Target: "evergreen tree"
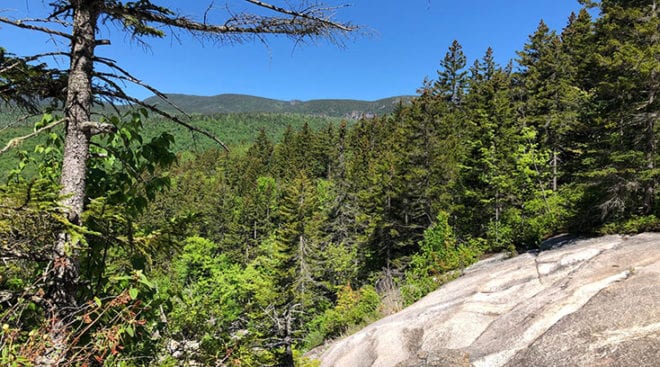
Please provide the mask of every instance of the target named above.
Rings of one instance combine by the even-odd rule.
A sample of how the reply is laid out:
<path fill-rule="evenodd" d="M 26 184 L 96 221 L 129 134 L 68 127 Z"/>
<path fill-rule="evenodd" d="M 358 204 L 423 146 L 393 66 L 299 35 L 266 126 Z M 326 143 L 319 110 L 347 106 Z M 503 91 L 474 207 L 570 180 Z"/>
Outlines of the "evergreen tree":
<path fill-rule="evenodd" d="M 595 24 L 596 53 L 595 58 L 596 73 L 599 77 L 594 90 L 594 127 L 588 153 L 584 159 L 590 190 L 589 198 L 598 197 L 596 205 L 586 204 L 592 210 L 597 210 L 601 221 L 625 220 L 638 215 L 658 214 L 658 164 L 657 142 L 658 138 L 657 113 L 659 105 L 657 95 L 660 84 L 660 61 L 657 56 L 659 51 L 658 30 L 660 26 L 656 0 L 634 1 L 605 0 L 598 3 L 601 13 Z"/>
<path fill-rule="evenodd" d="M 360 270 L 364 268 L 365 259 L 360 255 L 358 238 L 360 231 L 358 221 L 359 211 L 354 184 L 347 178 L 347 151 L 348 145 L 347 138 L 348 130 L 346 121 L 342 121 L 338 129 L 336 145 L 336 158 L 333 162 L 330 170 L 331 174 L 331 202 L 327 203 L 325 223 L 322 227 L 324 248 L 324 257 L 329 264 L 324 267 L 325 273 L 322 277 L 329 285 L 331 289 L 351 283 L 355 285 L 360 274 Z"/>
<path fill-rule="evenodd" d="M 237 159 L 240 162 L 236 166 L 231 175 L 236 181 L 235 186 L 238 190 L 238 194 L 242 196 L 252 194 L 256 187 L 258 177 L 270 175 L 274 165 L 274 145 L 267 136 L 264 128 L 261 128 L 255 141 L 248 149 L 244 156 Z"/>
<path fill-rule="evenodd" d="M 458 228 L 458 236 L 486 237 L 490 222 L 497 229 L 500 225 L 502 214 L 505 207 L 505 198 L 512 190 L 507 178 L 512 170 L 513 143 L 510 139 L 515 139 L 518 134 L 514 120 L 514 112 L 511 100 L 512 91 L 510 70 L 503 69 L 494 63 L 491 49 L 488 49 L 481 62 L 475 63 L 471 71 L 470 92 L 466 101 L 466 108 L 469 112 L 469 120 L 473 125 L 473 135 L 466 139 L 469 150 L 468 154 L 461 167 L 460 180 L 456 189 L 457 205 L 452 218 Z M 495 236 L 496 243 L 500 242 L 499 236 Z"/>
<path fill-rule="evenodd" d="M 519 57 L 518 64 L 521 69 L 518 75 L 519 93 L 519 112 L 522 121 L 525 125 L 538 131 L 539 142 L 545 147 L 551 151 L 552 159 L 549 163 L 552 181 L 549 185 L 555 193 L 558 189 L 559 166 L 564 137 L 570 130 L 570 123 L 576 119 L 576 114 L 566 110 L 567 103 L 565 94 L 569 93 L 572 87 L 570 76 L 568 72 L 569 65 L 568 60 L 562 52 L 561 41 L 554 31 L 550 31 L 546 24 L 542 20 L 535 33 L 531 35 L 523 51 L 518 52 Z M 543 164 L 542 169 L 546 169 L 547 164 Z"/>
<path fill-rule="evenodd" d="M 292 161 L 295 153 L 294 148 L 294 129 L 288 124 L 286 129 L 279 144 L 276 145 L 274 151 L 273 172 L 277 178 L 289 178 L 295 174 L 295 163 Z"/>
<path fill-rule="evenodd" d="M 595 45 L 594 32 L 594 26 L 592 16 L 586 8 L 582 8 L 577 15 L 573 13 L 569 16 L 568 23 L 561 33 L 562 52 L 570 61 L 569 69 L 565 71 L 575 78 L 576 86 L 583 90 L 588 91 L 594 86 L 593 63 L 593 54 Z"/>
<path fill-rule="evenodd" d="M 363 119 L 352 129 L 349 139 L 349 145 L 352 153 L 347 163 L 347 176 L 354 186 L 357 210 L 356 224 L 358 228 L 359 256 L 365 259 L 366 271 L 378 270 L 389 265 L 404 243 L 396 241 L 399 234 L 396 218 L 401 216 L 401 211 L 397 204 L 397 199 L 400 193 L 399 175 L 397 171 L 397 156 L 393 149 L 397 144 L 392 126 L 392 121 L 384 116 L 369 120 Z"/>
<path fill-rule="evenodd" d="M 589 123 L 590 118 L 590 98 L 595 82 L 599 77 L 595 72 L 593 55 L 595 43 L 592 18 L 587 9 L 583 7 L 577 15 L 572 13 L 566 26 L 561 33 L 561 38 L 563 62 L 563 80 L 569 83 L 567 88 L 562 89 L 563 97 L 560 101 L 565 105 L 564 110 L 575 114 L 566 116 L 570 122 L 566 125 L 569 129 L 562 134 L 561 147 L 561 165 L 565 182 L 578 182 L 580 172 L 585 168 L 580 165 L 588 144 L 592 143 L 592 127 Z"/>
<path fill-rule="evenodd" d="M 454 105 L 459 105 L 462 101 L 465 91 L 467 71 L 463 70 L 466 65 L 466 58 L 462 50 L 462 45 L 455 39 L 440 64 L 441 68 L 438 72 L 438 78 L 434 85 L 434 93 L 439 95 L 446 101 Z"/>
<path fill-rule="evenodd" d="M 323 311 L 326 301 L 322 298 L 323 290 L 317 276 L 320 272 L 321 260 L 318 239 L 318 200 L 316 189 L 304 171 L 300 171 L 290 184 L 284 190 L 284 196 L 280 204 L 278 214 L 279 227 L 275 232 L 272 257 L 277 260 L 275 267 L 277 288 L 280 295 L 274 311 L 283 326 L 278 331 L 281 345 L 284 349 L 281 358 L 281 364 L 289 366 L 293 363 L 292 349 L 300 339 L 306 322 L 310 320 L 315 313 Z"/>

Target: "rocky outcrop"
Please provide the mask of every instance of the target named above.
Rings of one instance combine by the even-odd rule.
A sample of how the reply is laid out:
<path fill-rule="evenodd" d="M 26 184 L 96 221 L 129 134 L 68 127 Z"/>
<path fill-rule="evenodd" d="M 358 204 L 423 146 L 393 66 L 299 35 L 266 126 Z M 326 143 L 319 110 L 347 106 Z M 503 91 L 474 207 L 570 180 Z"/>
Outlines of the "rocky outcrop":
<path fill-rule="evenodd" d="M 385 318 L 330 346 L 320 357 L 322 367 L 411 366 L 473 366 L 477 367 L 522 366 L 658 366 L 660 359 L 660 233 L 647 233 L 634 236 L 609 236 L 593 239 L 564 241 L 553 249 L 537 253 L 527 253 L 508 259 L 497 257 L 482 261 L 467 269 L 462 277 L 447 284 L 401 312 Z"/>

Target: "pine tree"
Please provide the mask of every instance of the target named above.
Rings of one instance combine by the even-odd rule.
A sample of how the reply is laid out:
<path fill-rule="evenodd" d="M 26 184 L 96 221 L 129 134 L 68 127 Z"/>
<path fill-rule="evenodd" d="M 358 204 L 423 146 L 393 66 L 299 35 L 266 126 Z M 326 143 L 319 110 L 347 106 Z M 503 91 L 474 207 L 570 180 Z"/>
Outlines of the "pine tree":
<path fill-rule="evenodd" d="M 455 190 L 458 202 L 453 214 L 453 220 L 457 226 L 459 236 L 486 237 L 489 223 L 499 226 L 504 208 L 504 198 L 509 189 L 506 178 L 511 170 L 512 143 L 506 139 L 514 139 L 517 134 L 514 123 L 510 71 L 497 66 L 494 62 L 492 49 L 488 49 L 481 62 L 476 62 L 471 71 L 470 92 L 465 102 L 473 128 L 473 134 L 466 139 L 469 150 L 467 156 L 462 165 L 459 182 Z"/>
<path fill-rule="evenodd" d="M 244 157 L 242 157 L 235 174 L 237 182 L 236 186 L 240 195 L 246 195 L 254 191 L 256 187 L 258 177 L 270 175 L 272 169 L 274 157 L 274 148 L 273 144 L 267 136 L 263 127 L 261 128 L 255 141 L 248 149 Z"/>
<path fill-rule="evenodd" d="M 596 42 L 595 67 L 599 79 L 595 86 L 593 99 L 595 128 L 588 154 L 583 162 L 589 168 L 588 177 L 592 193 L 599 197 L 597 207 L 590 208 L 600 212 L 598 217 L 603 221 L 624 220 L 639 215 L 658 214 L 658 155 L 657 151 L 658 129 L 657 124 L 659 103 L 657 95 L 660 84 L 660 61 L 657 56 L 660 48 L 658 36 L 660 27 L 656 0 L 635 1 L 606 0 L 598 2 L 602 14 L 595 23 L 595 36 Z"/>
<path fill-rule="evenodd" d="M 539 142 L 551 152 L 551 161 L 541 167 L 544 171 L 548 167 L 551 173 L 552 181 L 548 184 L 555 193 L 558 189 L 559 169 L 565 137 L 570 132 L 570 125 L 577 119 L 577 113 L 566 108 L 569 104 L 566 95 L 571 92 L 573 86 L 571 76 L 569 72 L 569 61 L 562 52 L 561 41 L 554 31 L 550 31 L 546 24 L 542 20 L 535 33 L 531 35 L 523 51 L 518 52 L 519 58 L 518 63 L 521 69 L 518 75 L 519 93 L 519 111 L 522 121 L 525 125 L 538 131 Z"/>
<path fill-rule="evenodd" d="M 388 266 L 402 246 L 407 245 L 397 240 L 399 233 L 397 226 L 397 218 L 401 216 L 401 210 L 397 203 L 400 192 L 399 174 L 396 170 L 398 157 L 393 149 L 397 144 L 392 125 L 392 120 L 385 117 L 380 117 L 370 120 L 363 119 L 352 129 L 349 137 L 350 157 L 347 161 L 347 178 L 354 185 L 355 201 L 357 208 L 356 225 L 358 229 L 357 240 L 360 245 L 359 256 L 365 259 L 365 272 L 379 270 L 383 267 Z"/>
<path fill-rule="evenodd" d="M 466 65 L 466 58 L 462 50 L 462 45 L 455 39 L 440 64 L 441 68 L 438 72 L 438 78 L 434 85 L 434 94 L 438 94 L 446 101 L 454 105 L 459 105 L 462 101 L 465 91 L 467 71 L 463 70 Z"/>
<path fill-rule="evenodd" d="M 318 277 L 322 259 L 318 241 L 319 219 L 319 203 L 315 186 L 303 170 L 284 189 L 284 196 L 279 206 L 278 215 L 279 226 L 272 241 L 273 251 L 270 255 L 275 261 L 274 269 L 279 299 L 274 305 L 274 314 L 281 320 L 277 323 L 283 326 L 278 331 L 281 346 L 285 348 L 281 357 L 281 365 L 292 365 L 292 348 L 296 345 L 306 324 L 315 313 L 322 311 L 326 304 Z"/>
<path fill-rule="evenodd" d="M 594 26 L 592 16 L 586 8 L 582 8 L 577 15 L 573 13 L 569 16 L 568 23 L 561 33 L 562 52 L 570 61 L 569 69 L 565 70 L 575 78 L 576 84 L 579 88 L 588 91 L 594 86 L 592 71 L 593 61 L 593 53 L 595 44 L 594 33 Z"/>
<path fill-rule="evenodd" d="M 273 173 L 277 178 L 288 179 L 292 177 L 295 173 L 296 164 L 293 161 L 293 157 L 295 153 L 293 146 L 294 146 L 294 131 L 292 127 L 288 125 L 279 144 L 276 145 L 274 150 Z"/>
<path fill-rule="evenodd" d="M 595 82 L 599 77 L 595 72 L 593 52 L 595 45 L 592 17 L 586 8 L 582 8 L 576 16 L 573 12 L 561 34 L 561 40 L 563 61 L 562 65 L 564 75 L 561 79 L 567 81 L 568 88 L 563 88 L 563 97 L 560 101 L 565 104 L 564 110 L 575 114 L 567 116 L 571 124 L 565 125 L 570 128 L 564 132 L 561 144 L 561 163 L 565 183 L 571 182 L 576 183 L 580 181 L 579 174 L 585 168 L 580 165 L 587 146 L 593 141 L 591 134 L 593 130 L 589 123 L 590 98 Z"/>
<path fill-rule="evenodd" d="M 324 257 L 328 264 L 324 267 L 325 271 L 322 277 L 332 288 L 349 284 L 356 284 L 361 270 L 364 266 L 365 260 L 359 250 L 359 243 L 358 238 L 360 231 L 357 219 L 359 215 L 359 211 L 354 184 L 348 180 L 347 164 L 348 130 L 346 121 L 342 121 L 338 129 L 336 144 L 336 158 L 331 164 L 330 172 L 331 192 L 331 202 L 327 204 L 324 223 L 322 227 L 324 248 Z"/>

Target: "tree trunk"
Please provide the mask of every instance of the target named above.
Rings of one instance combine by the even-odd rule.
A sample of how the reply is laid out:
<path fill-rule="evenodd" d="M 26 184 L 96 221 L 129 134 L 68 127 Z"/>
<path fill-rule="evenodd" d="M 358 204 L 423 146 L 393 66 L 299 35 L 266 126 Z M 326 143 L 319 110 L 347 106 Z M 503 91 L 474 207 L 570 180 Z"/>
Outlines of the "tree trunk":
<path fill-rule="evenodd" d="M 653 214 L 655 210 L 655 192 L 658 181 L 657 176 L 654 172 L 656 168 L 656 145 L 655 122 L 658 117 L 657 111 L 652 111 L 655 100 L 655 94 L 658 89 L 657 72 L 653 71 L 651 74 L 650 81 L 649 95 L 647 103 L 647 108 L 651 110 L 646 117 L 647 119 L 646 133 L 647 143 L 647 153 L 646 151 L 647 168 L 652 176 L 651 181 L 646 189 L 644 201 L 644 214 L 647 215 Z M 651 18 L 657 17 L 657 2 L 653 0 L 651 8 Z"/>
<path fill-rule="evenodd" d="M 553 148 L 552 167 L 552 191 L 557 193 L 558 189 L 558 157 L 557 150 Z"/>
<path fill-rule="evenodd" d="M 70 222 L 80 226 L 85 196 L 85 187 L 86 167 L 89 151 L 90 134 L 83 129 L 83 123 L 89 121 L 93 96 L 91 81 L 93 70 L 94 51 L 96 44 L 96 25 L 98 17 L 98 3 L 94 0 L 77 0 L 71 2 L 74 14 L 73 21 L 73 38 L 71 46 L 70 72 L 68 82 L 67 98 L 65 108 L 66 128 L 62 167 L 61 184 L 62 206 Z M 73 242 L 68 233 L 61 233 L 52 254 L 53 260 L 52 270 L 47 274 L 48 289 L 45 298 L 48 305 L 49 333 L 52 345 L 40 363 L 41 366 L 57 366 L 65 362 L 70 334 L 70 323 L 77 306 L 76 295 L 79 281 L 78 244 Z"/>
<path fill-rule="evenodd" d="M 649 215 L 654 213 L 655 207 L 655 192 L 657 184 L 657 177 L 654 172 L 656 167 L 655 163 L 656 157 L 655 121 L 657 118 L 657 113 L 651 113 L 648 119 L 647 128 L 646 126 L 648 143 L 646 155 L 648 172 L 651 172 L 652 177 L 646 189 L 644 201 L 644 215 Z"/>
<path fill-rule="evenodd" d="M 293 331 L 292 327 L 293 317 L 293 313 L 295 306 L 290 305 L 286 313 L 285 318 L 285 330 L 284 345 L 285 349 L 282 358 L 280 366 L 283 367 L 295 367 L 295 361 L 292 347 L 293 341 L 292 335 Z"/>

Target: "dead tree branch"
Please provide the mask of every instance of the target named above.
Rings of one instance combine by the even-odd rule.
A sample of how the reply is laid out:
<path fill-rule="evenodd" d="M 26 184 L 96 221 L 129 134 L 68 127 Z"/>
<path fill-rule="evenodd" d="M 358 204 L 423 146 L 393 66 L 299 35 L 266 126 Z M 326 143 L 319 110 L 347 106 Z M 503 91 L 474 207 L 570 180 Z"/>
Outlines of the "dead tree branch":
<path fill-rule="evenodd" d="M 14 20 L 4 17 L 0 17 L 0 22 L 7 24 L 12 25 L 16 27 L 25 29 L 39 31 L 45 33 L 62 37 L 70 40 L 74 37 L 70 34 L 44 27 L 28 24 L 21 20 Z"/>
<path fill-rule="evenodd" d="M 60 119 L 49 124 L 27 135 L 21 137 L 17 137 L 10 140 L 4 148 L 0 151 L 0 155 L 4 154 L 4 153 L 13 148 L 21 144 L 22 142 L 35 136 L 46 130 L 51 129 L 65 121 L 65 119 Z"/>

